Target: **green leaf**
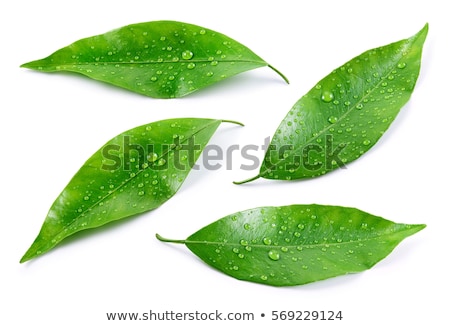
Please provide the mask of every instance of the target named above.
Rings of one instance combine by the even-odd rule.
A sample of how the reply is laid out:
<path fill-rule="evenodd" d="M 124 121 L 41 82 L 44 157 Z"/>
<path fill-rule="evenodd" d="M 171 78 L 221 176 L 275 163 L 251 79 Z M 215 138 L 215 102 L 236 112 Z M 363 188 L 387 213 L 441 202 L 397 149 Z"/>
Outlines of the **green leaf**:
<path fill-rule="evenodd" d="M 268 179 L 293 180 L 320 176 L 354 161 L 370 149 L 386 131 L 401 109 L 411 96 L 420 70 L 422 49 L 428 30 L 428 24 L 421 31 L 410 38 L 365 52 L 335 70 L 320 81 L 294 105 L 279 126 L 273 137 L 257 177 L 234 183 L 239 184 L 251 181 L 261 177 Z"/>
<path fill-rule="evenodd" d="M 184 240 L 170 240 L 156 235 L 159 240 L 167 242 L 183 243 L 196 255 L 209 265 L 237 279 L 276 286 L 289 286 L 305 284 L 345 274 L 363 271 L 370 268 L 385 257 L 405 238 L 425 228 L 424 224 L 416 225 L 398 224 L 353 208 L 317 205 L 293 205 L 278 207 L 261 207 L 231 214 L 201 229 Z"/>
<path fill-rule="evenodd" d="M 240 124 L 234 121 L 193 118 L 184 118 L 158 121 L 129 130 L 113 138 L 87 160 L 54 202 L 35 241 L 20 261 L 25 262 L 50 250 L 66 237 L 83 230 L 98 227 L 107 223 L 157 208 L 173 196 L 181 186 L 205 146 L 222 121 Z"/>
<path fill-rule="evenodd" d="M 23 64 L 22 67 L 48 72 L 61 71 L 67 71 L 79 73 L 94 79 L 108 83 L 148 96 L 156 98 L 170 98 L 181 97 L 224 79 L 245 71 L 261 67 L 268 66 L 275 71 L 287 82 L 289 81 L 278 71 L 245 46 L 222 34 L 196 25 L 172 21 L 155 21 L 130 25 L 99 35 L 79 40 L 43 59 Z"/>

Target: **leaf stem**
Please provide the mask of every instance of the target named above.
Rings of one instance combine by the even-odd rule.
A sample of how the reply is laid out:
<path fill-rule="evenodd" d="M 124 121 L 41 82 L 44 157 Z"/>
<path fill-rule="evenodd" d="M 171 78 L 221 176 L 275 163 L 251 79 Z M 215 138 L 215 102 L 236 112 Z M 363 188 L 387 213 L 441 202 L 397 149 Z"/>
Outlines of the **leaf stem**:
<path fill-rule="evenodd" d="M 277 69 L 273 66 L 269 64 L 268 67 L 275 71 L 276 73 L 280 75 L 287 84 L 291 84 L 290 83 L 287 77 L 283 74 Z"/>
<path fill-rule="evenodd" d="M 232 120 L 220 120 L 223 122 L 227 123 L 231 123 L 236 124 L 241 126 L 245 126 L 243 123 Z"/>
<path fill-rule="evenodd" d="M 163 242 L 174 243 L 184 244 L 187 242 L 184 240 L 178 240 L 168 239 L 163 237 L 158 234 L 155 235 L 157 239 Z"/>
<path fill-rule="evenodd" d="M 247 183 L 255 180 L 259 178 L 260 178 L 261 175 L 257 175 L 257 176 L 241 181 L 234 181 L 233 183 L 237 185 L 239 185 Z"/>

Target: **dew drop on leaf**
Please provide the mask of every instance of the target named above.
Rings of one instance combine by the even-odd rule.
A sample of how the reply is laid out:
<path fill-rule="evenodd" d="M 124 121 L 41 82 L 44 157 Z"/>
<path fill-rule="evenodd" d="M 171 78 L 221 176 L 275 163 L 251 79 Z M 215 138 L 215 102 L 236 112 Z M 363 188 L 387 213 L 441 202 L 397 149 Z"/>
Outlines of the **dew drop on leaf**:
<path fill-rule="evenodd" d="M 268 256 L 271 260 L 276 261 L 280 259 L 280 256 L 278 252 L 272 250 L 268 252 Z"/>
<path fill-rule="evenodd" d="M 328 91 L 323 91 L 321 96 L 321 100 L 326 103 L 327 103 L 331 102 L 334 98 L 334 96 L 332 92 Z"/>
<path fill-rule="evenodd" d="M 147 160 L 150 162 L 155 162 L 158 158 L 158 154 L 156 153 L 151 153 L 147 156 Z"/>
<path fill-rule="evenodd" d="M 194 55 L 193 52 L 192 52 L 188 50 L 184 51 L 182 53 L 182 58 L 186 60 L 188 60 L 192 59 Z"/>
<path fill-rule="evenodd" d="M 334 116 L 330 116 L 328 119 L 328 122 L 332 124 L 336 123 L 338 120 L 338 118 Z"/>

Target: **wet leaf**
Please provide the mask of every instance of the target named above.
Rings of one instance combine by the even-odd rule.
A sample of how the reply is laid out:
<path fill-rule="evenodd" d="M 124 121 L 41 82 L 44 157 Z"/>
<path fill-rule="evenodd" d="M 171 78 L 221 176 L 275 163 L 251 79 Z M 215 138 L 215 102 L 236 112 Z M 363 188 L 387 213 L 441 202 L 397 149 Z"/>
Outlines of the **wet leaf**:
<path fill-rule="evenodd" d="M 221 122 L 231 122 L 233 121 L 194 118 L 183 118 L 158 121 L 129 130 L 113 138 L 87 160 L 54 202 L 50 209 L 37 238 L 20 261 L 25 262 L 50 250 L 66 237 L 83 230 L 98 227 L 107 223 L 157 208 L 173 196 L 181 186 L 205 146 Z"/>
<path fill-rule="evenodd" d="M 130 25 L 99 35 L 79 40 L 43 59 L 23 64 L 22 67 L 48 72 L 61 71 L 67 71 L 74 72 L 148 96 L 156 98 L 168 98 L 181 97 L 212 84 L 242 72 L 260 67 L 269 66 L 275 71 L 287 82 L 286 78 L 278 71 L 245 46 L 222 34 L 196 25 L 172 21 L 155 21 Z"/>
<path fill-rule="evenodd" d="M 276 130 L 257 176 L 241 182 L 234 182 L 239 184 L 251 181 L 261 177 L 268 179 L 293 180 L 320 176 L 356 160 L 373 146 L 388 128 L 413 92 L 420 70 L 422 49 L 428 30 L 428 24 L 421 31 L 410 38 L 365 52 L 335 70 L 320 81 L 294 105 Z"/>
<path fill-rule="evenodd" d="M 288 286 L 299 285 L 326 279 L 340 275 L 359 272 L 369 269 L 389 254 L 403 239 L 425 228 L 424 224 L 417 225 L 397 224 L 393 222 L 367 213 L 357 209 L 337 206 L 309 205 L 294 205 L 290 206 L 256 208 L 229 215 L 201 229 L 184 240 L 170 240 L 157 235 L 158 240 L 185 244 L 196 255 L 209 265 L 237 279 L 276 286 Z"/>

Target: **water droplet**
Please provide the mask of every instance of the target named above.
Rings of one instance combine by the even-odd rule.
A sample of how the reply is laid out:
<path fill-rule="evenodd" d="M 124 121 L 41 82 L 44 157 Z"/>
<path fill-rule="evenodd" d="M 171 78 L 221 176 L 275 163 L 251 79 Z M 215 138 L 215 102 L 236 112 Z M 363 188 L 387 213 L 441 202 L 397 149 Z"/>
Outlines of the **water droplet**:
<path fill-rule="evenodd" d="M 196 65 L 194 65 L 196 64 L 192 62 L 187 65 L 187 69 L 191 69 L 190 70 L 195 68 Z"/>
<path fill-rule="evenodd" d="M 206 30 L 205 29 L 201 29 L 199 33 L 202 35 L 206 34 Z"/>
<path fill-rule="evenodd" d="M 326 103 L 327 103 L 331 102 L 334 98 L 334 96 L 332 92 L 328 91 L 323 91 L 321 96 L 321 100 Z"/>
<path fill-rule="evenodd" d="M 212 67 L 213 66 L 217 66 L 218 65 L 218 61 L 215 60 L 211 62 Z"/>
<path fill-rule="evenodd" d="M 207 72 L 206 76 L 209 77 L 213 76 L 215 74 L 211 71 L 210 71 L 208 72 Z"/>
<path fill-rule="evenodd" d="M 232 251 L 237 254 L 239 253 L 239 249 L 237 248 L 233 248 Z"/>
<path fill-rule="evenodd" d="M 89 196 L 85 196 L 84 199 L 86 201 L 90 199 Z"/>
<path fill-rule="evenodd" d="M 250 224 L 246 223 L 245 225 L 244 223 L 244 229 L 246 230 L 250 230 Z"/>
<path fill-rule="evenodd" d="M 182 53 L 182 58 L 186 60 L 188 60 L 192 59 L 194 55 L 193 52 L 192 52 L 188 50 L 184 51 Z"/>
<path fill-rule="evenodd" d="M 328 119 L 328 122 L 332 124 L 336 123 L 338 120 L 338 118 L 334 116 L 330 116 Z"/>
<path fill-rule="evenodd" d="M 153 180 L 152 183 L 153 185 L 157 185 L 158 184 L 158 180 Z"/>
<path fill-rule="evenodd" d="M 247 241 L 243 239 L 241 241 L 240 239 L 240 244 L 244 246 L 247 246 L 248 245 L 248 241 Z"/>
<path fill-rule="evenodd" d="M 144 195 L 144 191 L 139 191 L 138 194 L 139 196 L 143 196 Z"/>
<path fill-rule="evenodd" d="M 272 260 L 276 261 L 280 259 L 280 256 L 278 252 L 276 251 L 271 250 L 271 251 L 268 252 L 268 257 Z"/>
<path fill-rule="evenodd" d="M 161 41 L 165 41 L 166 39 L 166 37 L 165 36 L 161 36 L 160 39 Z"/>
<path fill-rule="evenodd" d="M 158 166 L 163 166 L 166 162 L 167 161 L 163 158 L 161 158 L 157 163 Z"/>
<path fill-rule="evenodd" d="M 356 105 L 356 109 L 361 110 L 363 108 L 363 104 L 361 103 L 360 103 Z"/>
<path fill-rule="evenodd" d="M 157 160 L 158 158 L 158 154 L 156 153 L 150 153 L 147 157 L 147 159 L 149 162 L 153 162 Z"/>
<path fill-rule="evenodd" d="M 272 242 L 272 240 L 268 238 L 264 237 L 266 238 L 263 238 L 263 243 L 266 245 L 270 245 Z"/>
<path fill-rule="evenodd" d="M 288 252 L 288 248 L 286 247 L 281 247 L 281 251 L 284 252 Z"/>
<path fill-rule="evenodd" d="M 269 278 L 265 275 L 262 275 L 260 276 L 261 280 L 265 281 Z"/>
<path fill-rule="evenodd" d="M 363 145 L 367 145 L 366 146 L 370 144 L 372 142 L 368 139 L 366 139 L 363 141 Z"/>
<path fill-rule="evenodd" d="M 404 63 L 400 63 L 396 66 L 398 67 L 396 68 L 403 69 L 406 67 L 406 63 L 402 62 Z"/>

